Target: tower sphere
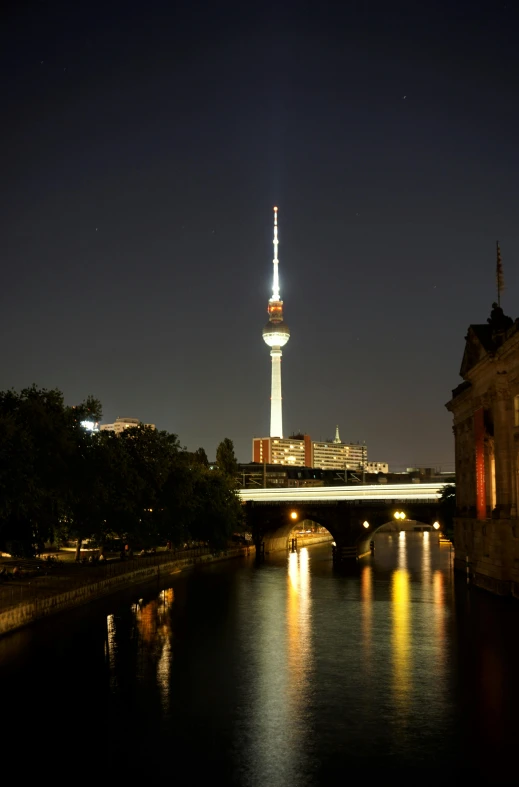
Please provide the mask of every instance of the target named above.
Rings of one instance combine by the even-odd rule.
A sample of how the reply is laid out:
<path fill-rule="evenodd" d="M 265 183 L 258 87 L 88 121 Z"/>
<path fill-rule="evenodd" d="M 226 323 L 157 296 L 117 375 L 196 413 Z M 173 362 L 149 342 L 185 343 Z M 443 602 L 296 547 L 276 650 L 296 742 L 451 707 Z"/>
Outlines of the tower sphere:
<path fill-rule="evenodd" d="M 273 347 L 283 347 L 288 342 L 290 335 L 290 331 L 286 323 L 282 322 L 273 322 L 269 321 L 263 329 L 263 339 L 268 346 Z"/>

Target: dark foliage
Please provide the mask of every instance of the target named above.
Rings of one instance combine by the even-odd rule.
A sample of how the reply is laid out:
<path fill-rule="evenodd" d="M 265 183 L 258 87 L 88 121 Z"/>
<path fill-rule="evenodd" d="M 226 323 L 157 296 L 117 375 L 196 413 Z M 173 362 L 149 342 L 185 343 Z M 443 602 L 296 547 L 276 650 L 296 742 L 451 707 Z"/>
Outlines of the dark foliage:
<path fill-rule="evenodd" d="M 19 555 L 30 556 L 40 551 L 45 543 L 73 539 L 79 543 L 87 539 L 101 546 L 121 540 L 137 548 L 169 542 L 179 544 L 191 540 L 203 541 L 220 548 L 232 533 L 241 528 L 241 505 L 226 474 L 210 470 L 203 448 L 191 455 L 181 448 L 176 435 L 142 426 L 126 430 L 120 435 L 108 431 L 90 432 L 83 427 L 82 421 L 101 419 L 101 404 L 91 396 L 76 407 L 65 406 L 61 391 L 32 387 L 19 392 L 0 392 L 0 549 Z"/>

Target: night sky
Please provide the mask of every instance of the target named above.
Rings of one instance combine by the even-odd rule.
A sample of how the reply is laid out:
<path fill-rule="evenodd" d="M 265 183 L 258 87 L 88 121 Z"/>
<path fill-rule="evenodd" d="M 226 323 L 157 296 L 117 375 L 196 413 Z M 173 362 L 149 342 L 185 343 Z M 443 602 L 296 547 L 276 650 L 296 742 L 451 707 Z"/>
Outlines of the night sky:
<path fill-rule="evenodd" d="M 390 462 L 390 470 L 417 465 L 453 469 L 452 419 L 444 406 L 458 382 L 467 325 L 486 322 L 495 298 L 495 243 L 500 241 L 505 285 L 501 304 L 511 317 L 518 317 L 519 79 L 518 10 L 513 2 L 458 2 L 214 3 L 150 2 L 143 3 L 14 3 L 3 14 L 0 38 L 2 65 L 1 355 L 0 390 L 35 384 L 62 389 L 69 405 L 92 393 L 103 402 L 103 423 L 128 415 L 175 433 L 190 451 L 203 446 L 211 460 L 221 439 L 232 438 L 239 461 L 250 461 L 252 436 L 269 435 L 270 355 L 262 339 L 272 278 L 272 206 L 279 206 L 281 298 L 292 337 L 283 352 L 284 432 L 303 431 L 318 439 L 332 438 L 338 423 L 343 441 L 367 441 L 369 460 Z"/>

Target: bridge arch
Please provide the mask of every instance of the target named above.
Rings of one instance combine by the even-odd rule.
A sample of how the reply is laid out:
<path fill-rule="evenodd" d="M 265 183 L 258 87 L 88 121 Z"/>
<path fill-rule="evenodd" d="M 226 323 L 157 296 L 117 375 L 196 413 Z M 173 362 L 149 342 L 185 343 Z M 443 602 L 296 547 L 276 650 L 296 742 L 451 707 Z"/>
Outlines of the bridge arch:
<path fill-rule="evenodd" d="M 434 522 L 441 522 L 441 514 L 439 500 L 349 500 L 269 500 L 254 501 L 250 500 L 245 502 L 248 524 L 257 548 L 263 545 L 265 553 L 287 548 L 288 538 L 295 522 L 307 519 L 312 520 L 328 530 L 335 542 L 334 558 L 338 563 L 347 560 L 355 560 L 370 552 L 370 543 L 375 533 L 381 528 L 394 520 L 397 512 L 405 514 L 405 522 L 414 521 L 433 526 Z"/>
<path fill-rule="evenodd" d="M 265 553 L 286 549 L 288 545 L 289 537 L 295 526 L 309 520 L 326 529 L 335 540 L 337 528 L 334 505 L 316 507 L 315 505 L 296 505 L 288 503 L 266 503 L 246 506 L 248 525 L 252 533 L 256 547 L 263 543 Z"/>

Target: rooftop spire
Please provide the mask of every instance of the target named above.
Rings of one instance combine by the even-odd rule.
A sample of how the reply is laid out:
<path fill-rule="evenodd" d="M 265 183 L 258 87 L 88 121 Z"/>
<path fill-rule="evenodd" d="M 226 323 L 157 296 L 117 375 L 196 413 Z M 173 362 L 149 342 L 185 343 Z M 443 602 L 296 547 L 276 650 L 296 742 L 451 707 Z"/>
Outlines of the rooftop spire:
<path fill-rule="evenodd" d="M 280 301 L 278 267 L 279 263 L 278 256 L 278 225 L 277 220 L 278 208 L 274 206 L 274 235 L 273 244 L 274 248 L 273 271 L 273 291 L 271 301 Z"/>
<path fill-rule="evenodd" d="M 337 424 L 336 429 L 336 431 L 334 441 L 332 442 L 336 443 L 340 443 L 341 442 L 339 432 L 339 427 Z"/>

